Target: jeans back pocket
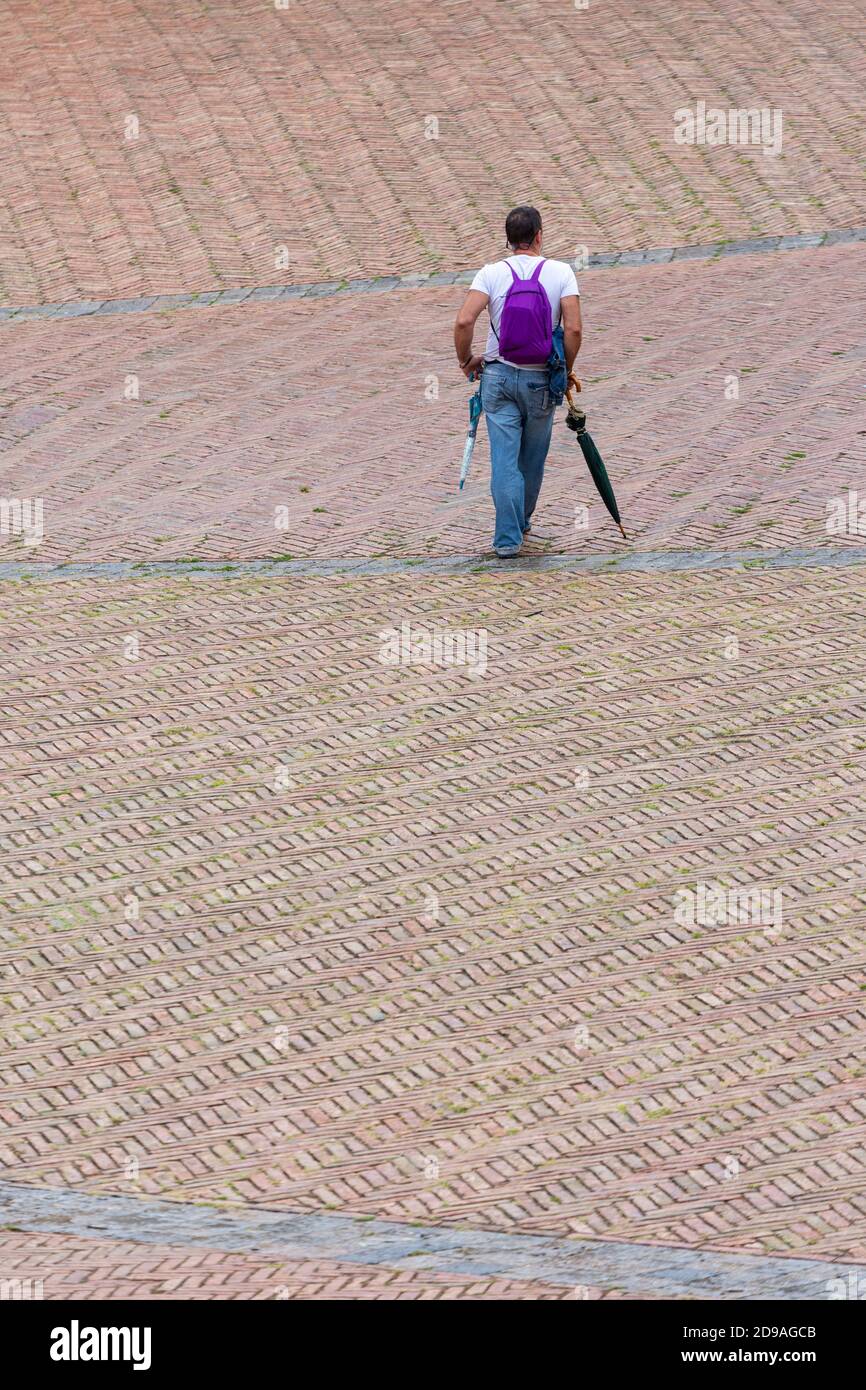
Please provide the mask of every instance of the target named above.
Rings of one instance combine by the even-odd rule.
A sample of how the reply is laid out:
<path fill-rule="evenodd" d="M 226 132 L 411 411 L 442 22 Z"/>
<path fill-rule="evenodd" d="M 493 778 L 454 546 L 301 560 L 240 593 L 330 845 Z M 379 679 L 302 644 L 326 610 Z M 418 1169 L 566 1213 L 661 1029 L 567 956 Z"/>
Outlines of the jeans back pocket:
<path fill-rule="evenodd" d="M 534 416 L 546 415 L 552 407 L 552 403 L 547 383 L 528 383 L 530 393 L 530 413 Z"/>

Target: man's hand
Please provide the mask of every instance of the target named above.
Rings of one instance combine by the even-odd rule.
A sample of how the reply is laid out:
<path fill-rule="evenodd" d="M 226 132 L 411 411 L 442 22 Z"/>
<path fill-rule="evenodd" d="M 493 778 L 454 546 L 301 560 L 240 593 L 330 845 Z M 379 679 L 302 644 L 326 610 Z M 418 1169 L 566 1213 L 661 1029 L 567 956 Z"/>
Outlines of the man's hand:
<path fill-rule="evenodd" d="M 471 380 L 474 374 L 480 376 L 484 368 L 484 359 L 483 355 L 473 355 L 461 368 L 467 379 Z"/>

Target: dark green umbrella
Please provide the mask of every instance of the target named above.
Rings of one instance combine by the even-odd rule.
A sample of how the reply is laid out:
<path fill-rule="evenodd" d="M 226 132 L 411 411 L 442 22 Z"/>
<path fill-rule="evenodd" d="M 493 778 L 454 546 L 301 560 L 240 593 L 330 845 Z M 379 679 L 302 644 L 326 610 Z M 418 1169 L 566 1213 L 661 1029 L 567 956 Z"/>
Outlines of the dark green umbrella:
<path fill-rule="evenodd" d="M 575 402 L 569 389 L 566 394 L 569 405 L 565 423 L 575 433 L 597 490 L 609 513 L 620 529 L 623 538 L 627 539 L 621 520 L 615 496 L 604 463 L 592 438 L 586 429 L 586 414 Z M 573 376 L 570 380 L 579 392 L 580 384 Z"/>

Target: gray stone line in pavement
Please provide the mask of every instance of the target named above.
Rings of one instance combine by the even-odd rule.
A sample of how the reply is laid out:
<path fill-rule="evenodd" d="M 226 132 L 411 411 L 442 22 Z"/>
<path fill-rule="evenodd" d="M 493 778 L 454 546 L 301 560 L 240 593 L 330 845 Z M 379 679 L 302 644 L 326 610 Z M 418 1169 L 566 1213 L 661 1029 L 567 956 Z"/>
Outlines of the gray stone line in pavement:
<path fill-rule="evenodd" d="M 0 562 L 0 581 L 109 579 L 114 580 L 161 577 L 220 578 L 265 578 L 292 577 L 313 578 L 344 575 L 358 577 L 394 574 L 448 575 L 495 572 L 530 572 L 560 570 L 578 574 L 691 572 L 709 570 L 750 570 L 815 567 L 843 567 L 866 564 L 866 547 L 854 546 L 835 548 L 808 548 L 629 552 L 583 556 L 568 554 L 527 555 L 509 559 L 481 555 L 443 556 L 431 558 L 397 557 L 352 557 L 316 559 L 235 561 L 223 560 L 72 562 L 68 563 Z"/>
<path fill-rule="evenodd" d="M 844 1262 L 692 1250 L 676 1247 L 411 1224 L 327 1213 L 299 1214 L 249 1207 L 231 1210 L 199 1204 L 117 1196 L 98 1196 L 61 1188 L 34 1188 L 0 1181 L 0 1227 L 74 1237 L 206 1249 L 286 1260 L 318 1259 L 450 1274 L 535 1281 L 562 1287 L 616 1289 L 636 1294 L 699 1299 L 820 1299 L 844 1296 L 853 1273 L 855 1285 L 865 1266 Z"/>
<path fill-rule="evenodd" d="M 422 272 L 378 277 L 305 283 L 291 285 L 175 293 L 116 300 L 86 300 L 61 303 L 0 307 L 0 323 L 16 323 L 37 319 L 64 319 L 86 316 L 220 306 L 299 298 L 313 298 L 470 283 L 476 272 L 469 270 L 429 273 Z M 707 244 L 590 254 L 585 270 L 614 267 L 633 267 L 684 260 L 712 259 L 732 255 L 806 249 L 866 241 L 866 226 L 814 233 L 755 238 Z"/>

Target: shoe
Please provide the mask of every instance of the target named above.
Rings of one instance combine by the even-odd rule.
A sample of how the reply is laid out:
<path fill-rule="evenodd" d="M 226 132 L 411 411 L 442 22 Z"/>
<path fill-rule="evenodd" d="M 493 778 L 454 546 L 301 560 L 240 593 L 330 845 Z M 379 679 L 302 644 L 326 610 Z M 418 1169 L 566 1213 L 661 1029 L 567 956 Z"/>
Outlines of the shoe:
<path fill-rule="evenodd" d="M 496 557 L 500 559 L 509 559 L 518 558 L 520 554 L 519 550 L 504 552 L 496 550 L 495 553 Z"/>

